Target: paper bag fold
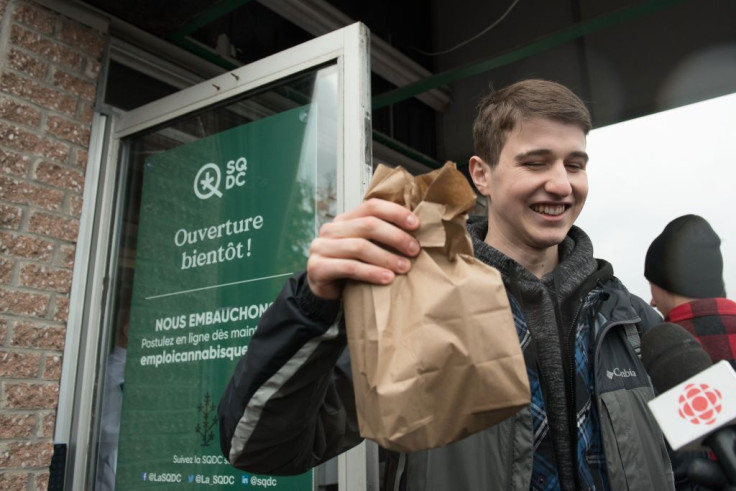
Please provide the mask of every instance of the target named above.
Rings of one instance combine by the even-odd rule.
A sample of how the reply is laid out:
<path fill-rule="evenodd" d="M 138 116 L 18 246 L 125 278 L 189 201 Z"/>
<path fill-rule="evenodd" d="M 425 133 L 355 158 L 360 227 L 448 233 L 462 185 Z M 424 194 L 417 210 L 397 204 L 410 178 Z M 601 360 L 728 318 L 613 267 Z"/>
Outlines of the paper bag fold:
<path fill-rule="evenodd" d="M 465 227 L 467 213 L 475 201 L 475 194 L 454 163 L 449 162 L 439 169 L 416 178 L 400 167 L 392 169 L 382 165 L 377 168 L 365 197 L 389 200 L 406 206 L 420 218 L 421 226 L 415 235 L 422 248 L 407 275 L 398 275 L 391 285 L 380 286 L 356 282 L 348 282 L 343 298 L 360 430 L 363 437 L 371 439 L 388 449 L 407 452 L 429 449 L 448 444 L 502 421 L 529 403 L 530 395 L 527 373 L 502 279 L 497 271 L 474 258 L 472 244 Z"/>

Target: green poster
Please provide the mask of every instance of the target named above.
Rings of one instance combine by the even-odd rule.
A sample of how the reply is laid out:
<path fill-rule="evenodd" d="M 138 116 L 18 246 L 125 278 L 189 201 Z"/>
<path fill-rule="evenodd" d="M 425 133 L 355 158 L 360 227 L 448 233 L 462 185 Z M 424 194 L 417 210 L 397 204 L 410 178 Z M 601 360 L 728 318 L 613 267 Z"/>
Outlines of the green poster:
<path fill-rule="evenodd" d="M 290 477 L 255 476 L 232 468 L 221 455 L 216 407 L 238 359 L 245 353 L 259 317 L 277 295 L 288 276 L 304 267 L 308 246 L 315 233 L 315 108 L 302 107 L 234 128 L 150 157 L 145 163 L 122 413 L 116 481 L 117 489 L 231 488 L 267 488 L 279 490 L 312 490 L 313 473 Z"/>

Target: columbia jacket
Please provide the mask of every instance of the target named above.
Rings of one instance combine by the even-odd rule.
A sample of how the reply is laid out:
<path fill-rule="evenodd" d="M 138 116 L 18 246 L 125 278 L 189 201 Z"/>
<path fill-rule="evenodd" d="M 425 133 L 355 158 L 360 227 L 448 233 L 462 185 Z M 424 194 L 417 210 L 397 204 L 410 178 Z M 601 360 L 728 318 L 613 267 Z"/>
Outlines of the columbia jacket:
<path fill-rule="evenodd" d="M 290 279 L 273 305 L 263 316 L 249 346 L 248 354 L 240 361 L 219 405 L 221 447 L 228 460 L 235 466 L 253 473 L 279 475 L 302 473 L 360 443 L 343 319 L 338 301 L 324 301 L 313 296 L 302 273 Z M 673 478 L 663 437 L 645 403 L 653 397 L 653 390 L 637 352 L 640 332 L 661 320 L 641 299 L 630 294 L 613 275 L 610 265 L 599 260 L 599 268 L 585 284 L 590 286 L 581 299 L 578 317 L 592 323 L 595 387 L 594 402 L 598 408 L 609 488 L 615 490 L 660 490 L 673 488 Z M 408 490 L 525 490 L 538 488 L 531 482 L 534 441 L 531 408 L 525 408 L 507 420 L 453 444 L 430 450 L 400 455 L 384 480 L 391 490 L 396 482 Z M 508 290 L 513 301 L 513 289 Z"/>

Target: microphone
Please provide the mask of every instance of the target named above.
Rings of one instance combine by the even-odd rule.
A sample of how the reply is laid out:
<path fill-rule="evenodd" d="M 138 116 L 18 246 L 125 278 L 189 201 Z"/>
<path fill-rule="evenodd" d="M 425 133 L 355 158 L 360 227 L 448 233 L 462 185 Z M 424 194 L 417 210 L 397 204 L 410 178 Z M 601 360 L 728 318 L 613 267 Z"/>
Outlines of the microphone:
<path fill-rule="evenodd" d="M 649 407 L 673 450 L 702 450 L 709 447 L 716 456 L 721 467 L 731 485 L 736 485 L 736 429 L 730 426 L 736 422 L 736 373 L 730 363 L 723 361 L 714 364 L 695 338 L 678 324 L 662 323 L 643 333 L 641 343 L 642 360 L 655 388 L 660 394 L 648 403 Z"/>
<path fill-rule="evenodd" d="M 660 393 L 668 390 L 712 366 L 711 358 L 703 349 L 697 340 L 687 331 L 677 324 L 665 322 L 652 327 L 642 335 L 641 346 L 642 360 L 655 388 Z"/>

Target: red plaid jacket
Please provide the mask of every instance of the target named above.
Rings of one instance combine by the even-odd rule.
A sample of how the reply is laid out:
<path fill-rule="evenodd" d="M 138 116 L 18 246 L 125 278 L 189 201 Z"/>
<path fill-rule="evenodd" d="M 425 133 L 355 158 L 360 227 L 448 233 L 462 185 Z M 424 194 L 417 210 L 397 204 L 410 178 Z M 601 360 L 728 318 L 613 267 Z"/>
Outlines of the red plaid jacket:
<path fill-rule="evenodd" d="M 677 306 L 671 310 L 665 320 L 680 325 L 696 337 L 715 363 L 721 360 L 728 360 L 736 370 L 736 302 L 723 298 L 709 298 L 705 299 L 698 299 L 688 303 Z"/>

